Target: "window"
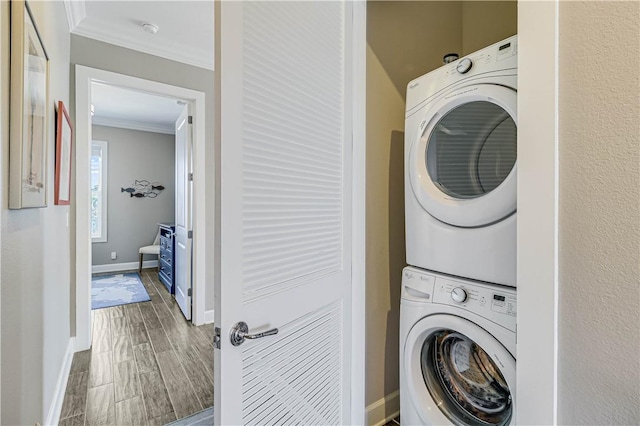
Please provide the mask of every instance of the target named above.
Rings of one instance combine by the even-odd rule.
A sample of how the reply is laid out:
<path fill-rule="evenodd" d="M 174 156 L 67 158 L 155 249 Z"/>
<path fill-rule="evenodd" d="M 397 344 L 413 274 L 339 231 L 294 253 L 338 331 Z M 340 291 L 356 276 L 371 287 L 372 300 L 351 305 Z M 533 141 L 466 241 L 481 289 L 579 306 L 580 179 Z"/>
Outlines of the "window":
<path fill-rule="evenodd" d="M 107 242 L 107 184 L 108 150 L 106 141 L 92 141 L 91 150 L 90 172 L 91 178 L 91 208 L 90 227 L 92 242 Z"/>

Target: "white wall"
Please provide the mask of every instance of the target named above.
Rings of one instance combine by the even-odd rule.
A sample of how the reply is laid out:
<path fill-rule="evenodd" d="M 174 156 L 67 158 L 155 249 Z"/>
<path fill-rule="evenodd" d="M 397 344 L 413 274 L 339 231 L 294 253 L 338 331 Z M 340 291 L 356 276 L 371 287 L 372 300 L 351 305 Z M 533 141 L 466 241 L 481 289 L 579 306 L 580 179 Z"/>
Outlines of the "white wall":
<path fill-rule="evenodd" d="M 173 223 L 175 212 L 175 136 L 171 135 L 101 126 L 92 126 L 92 139 L 108 141 L 108 188 L 107 241 L 92 243 L 92 265 L 106 265 L 139 261 L 138 251 L 140 247 L 152 244 L 158 230 L 158 223 Z M 134 185 L 135 180 L 146 180 L 158 183 L 165 187 L 155 198 L 141 198 L 131 197 L 129 193 L 120 191 Z M 144 260 L 156 260 L 157 256 L 146 255 Z M 117 259 L 111 260 L 110 255 L 114 250 L 117 254 Z"/>
<path fill-rule="evenodd" d="M 376 374 L 368 374 L 365 399 L 368 406 L 399 390 L 398 360 L 399 340 L 399 315 L 401 272 L 405 264 L 403 163 L 404 159 L 404 101 L 373 51 L 367 47 L 367 69 L 366 164 L 367 176 L 366 189 L 366 351 L 366 371 Z M 391 415 L 399 406 L 398 400 L 389 403 L 385 415 Z"/>
<path fill-rule="evenodd" d="M 559 292 L 558 419 L 560 424 L 639 424 L 640 417 L 640 2 L 585 2 L 560 2 L 560 86 L 559 98 L 560 120 Z"/>
<path fill-rule="evenodd" d="M 2 380 L 1 423 L 9 425 L 43 423 L 52 401 L 66 349 L 70 339 L 70 237 L 67 225 L 69 206 L 54 206 L 54 102 L 61 100 L 69 106 L 69 37 L 65 10 L 62 2 L 48 2 L 32 1 L 30 4 L 50 58 L 50 93 L 48 133 L 48 208 L 8 211 L 7 182 L 8 159 L 9 65 L 9 2 L 0 2 L 0 25 L 2 44 L 0 91 L 1 95 L 1 159 L 0 165 L 1 221 L 1 304 L 1 349 L 2 357 L 1 374 Z"/>

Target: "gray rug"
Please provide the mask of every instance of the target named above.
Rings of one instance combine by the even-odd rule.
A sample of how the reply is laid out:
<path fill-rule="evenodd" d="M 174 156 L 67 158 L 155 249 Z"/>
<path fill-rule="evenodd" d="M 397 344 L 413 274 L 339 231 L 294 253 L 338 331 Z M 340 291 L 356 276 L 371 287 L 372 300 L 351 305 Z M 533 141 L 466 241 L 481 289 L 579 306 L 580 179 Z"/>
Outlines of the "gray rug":
<path fill-rule="evenodd" d="M 214 407 L 209 408 L 185 418 L 175 421 L 164 426 L 214 426 Z"/>

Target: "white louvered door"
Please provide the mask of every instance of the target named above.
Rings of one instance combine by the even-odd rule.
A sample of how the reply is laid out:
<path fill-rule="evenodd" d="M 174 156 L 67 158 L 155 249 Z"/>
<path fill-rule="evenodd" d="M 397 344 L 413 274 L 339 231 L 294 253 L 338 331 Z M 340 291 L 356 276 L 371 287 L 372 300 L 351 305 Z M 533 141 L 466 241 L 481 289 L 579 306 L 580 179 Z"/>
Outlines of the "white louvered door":
<path fill-rule="evenodd" d="M 351 70 L 350 47 L 352 5 L 346 2 L 220 2 L 220 64 L 221 98 L 221 281 L 216 292 L 216 326 L 221 328 L 220 349 L 215 351 L 215 424 L 312 424 L 333 425 L 350 423 L 351 289 L 351 154 Z M 247 322 L 249 334 L 277 328 L 279 333 L 232 346 L 229 333 L 237 322 Z"/>

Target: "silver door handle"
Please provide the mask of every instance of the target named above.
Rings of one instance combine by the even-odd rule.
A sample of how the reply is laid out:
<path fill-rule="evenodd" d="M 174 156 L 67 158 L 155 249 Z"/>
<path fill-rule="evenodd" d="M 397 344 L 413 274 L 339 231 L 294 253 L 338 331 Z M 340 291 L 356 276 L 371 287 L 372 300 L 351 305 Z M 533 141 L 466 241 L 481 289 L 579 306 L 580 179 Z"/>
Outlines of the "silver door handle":
<path fill-rule="evenodd" d="M 253 334 L 248 334 L 248 325 L 244 322 L 239 322 L 233 326 L 230 333 L 230 339 L 233 346 L 238 346 L 243 343 L 247 339 L 256 339 L 272 335 L 278 334 L 278 329 L 274 328 L 264 332 Z"/>

